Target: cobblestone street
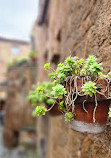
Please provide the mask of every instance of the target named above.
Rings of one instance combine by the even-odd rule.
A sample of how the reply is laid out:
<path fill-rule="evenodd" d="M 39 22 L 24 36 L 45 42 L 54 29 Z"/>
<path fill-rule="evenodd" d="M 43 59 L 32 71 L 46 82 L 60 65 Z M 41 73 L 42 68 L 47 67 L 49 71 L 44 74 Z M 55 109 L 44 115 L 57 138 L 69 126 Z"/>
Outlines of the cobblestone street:
<path fill-rule="evenodd" d="M 2 135 L 3 128 L 0 126 L 0 158 L 37 158 L 37 154 L 35 150 L 31 148 L 27 148 L 24 146 L 18 146 L 17 148 L 10 150 L 12 149 L 8 149 L 3 146 Z"/>

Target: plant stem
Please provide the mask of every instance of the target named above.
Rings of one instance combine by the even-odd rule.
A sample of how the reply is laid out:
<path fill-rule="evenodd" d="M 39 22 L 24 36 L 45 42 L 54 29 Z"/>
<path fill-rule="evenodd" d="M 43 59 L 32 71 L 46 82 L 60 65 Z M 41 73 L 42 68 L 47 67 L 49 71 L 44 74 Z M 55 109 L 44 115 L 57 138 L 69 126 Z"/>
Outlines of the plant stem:
<path fill-rule="evenodd" d="M 49 111 L 54 107 L 55 103 L 46 111 L 47 112 Z"/>

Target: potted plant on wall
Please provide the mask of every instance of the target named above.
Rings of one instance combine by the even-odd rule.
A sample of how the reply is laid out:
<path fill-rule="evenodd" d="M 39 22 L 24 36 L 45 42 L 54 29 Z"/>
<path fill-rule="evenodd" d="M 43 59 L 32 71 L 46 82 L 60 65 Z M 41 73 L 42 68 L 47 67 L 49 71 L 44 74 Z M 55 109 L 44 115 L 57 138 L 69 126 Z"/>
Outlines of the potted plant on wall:
<path fill-rule="evenodd" d="M 28 62 L 28 59 L 26 58 L 14 58 L 13 60 L 8 62 L 7 65 L 7 70 L 8 70 L 12 67 L 14 67 L 18 65 L 19 66 L 23 64 Z"/>
<path fill-rule="evenodd" d="M 64 92 L 61 97 L 62 101 L 59 102 L 60 108 L 62 110 L 65 112 L 65 121 L 70 122 L 71 122 L 72 128 L 73 129 L 77 131 L 83 132 L 94 133 L 100 133 L 104 131 L 107 119 L 110 102 L 111 96 L 111 77 L 109 72 L 106 76 L 103 73 L 102 63 L 98 63 L 97 59 L 95 56 L 91 55 L 86 60 L 82 59 L 78 59 L 78 57 L 73 57 L 69 56 L 63 63 L 58 64 L 57 69 L 53 72 L 49 74 L 50 78 L 54 78 L 53 79 L 55 83 L 61 85 L 63 89 L 64 87 Z M 47 110 L 47 109 L 40 106 L 35 109 L 34 115 L 41 116 L 42 114 L 38 112 L 40 107 L 42 112 L 43 109 L 43 115 L 44 115 Z M 52 87 L 53 91 L 52 90 L 53 97 L 57 97 L 59 101 L 59 93 L 60 89 L 56 87 L 56 88 Z M 50 63 L 46 63 L 44 67 L 47 71 L 50 67 Z"/>
<path fill-rule="evenodd" d="M 7 70 L 11 69 L 9 68 L 12 67 L 13 63 L 14 62 L 9 61 L 7 64 Z"/>
<path fill-rule="evenodd" d="M 26 58 L 20 58 L 17 60 L 17 64 L 20 65 L 21 65 L 28 62 L 28 59 Z"/>
<path fill-rule="evenodd" d="M 29 57 L 32 63 L 35 63 L 37 59 L 37 51 L 32 51 L 29 53 Z"/>
<path fill-rule="evenodd" d="M 31 91 L 30 92 L 28 97 L 28 101 L 30 101 L 34 107 L 36 106 L 38 107 L 36 108 L 40 111 L 38 112 L 46 110 L 47 111 L 49 111 L 49 113 L 52 117 L 53 116 L 61 115 L 62 113 L 59 106 L 59 102 L 58 104 L 59 101 L 57 99 L 59 95 L 59 97 L 60 101 L 62 97 L 65 92 L 65 91 L 64 87 L 58 84 L 55 83 L 57 82 L 41 82 L 43 83 L 38 83 L 36 89 Z M 58 85 L 59 87 L 59 93 L 61 94 L 57 94 L 57 98 L 56 96 L 54 96 L 53 92 L 53 88 L 57 88 Z M 38 105 L 42 104 L 45 106 L 38 106 Z M 35 109 L 34 115 L 36 115 L 36 111 Z M 42 113 L 41 115 L 42 115 L 45 113 L 43 111 Z M 60 93 L 60 89 L 61 87 L 61 91 Z"/>

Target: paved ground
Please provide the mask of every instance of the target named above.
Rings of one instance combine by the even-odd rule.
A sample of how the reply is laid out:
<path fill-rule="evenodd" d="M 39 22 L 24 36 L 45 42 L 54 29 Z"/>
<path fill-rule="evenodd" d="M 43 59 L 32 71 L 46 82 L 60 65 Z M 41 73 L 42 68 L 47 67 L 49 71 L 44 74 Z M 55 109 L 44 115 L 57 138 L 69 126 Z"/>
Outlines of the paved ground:
<path fill-rule="evenodd" d="M 12 150 L 8 149 L 3 146 L 2 137 L 2 128 L 0 125 L 0 158 L 37 158 L 37 154 L 36 151 L 31 148 L 27 148 L 22 146 L 20 146 Z"/>

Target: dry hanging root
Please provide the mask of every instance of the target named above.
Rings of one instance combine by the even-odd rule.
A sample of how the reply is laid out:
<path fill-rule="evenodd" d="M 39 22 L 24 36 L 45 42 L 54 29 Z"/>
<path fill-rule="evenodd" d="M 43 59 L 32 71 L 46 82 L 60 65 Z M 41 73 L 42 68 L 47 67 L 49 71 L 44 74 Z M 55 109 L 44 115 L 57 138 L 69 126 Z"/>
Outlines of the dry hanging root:
<path fill-rule="evenodd" d="M 85 105 L 84 105 L 87 100 L 84 100 L 83 103 L 83 110 L 87 113 L 89 112 L 85 109 Z"/>
<path fill-rule="evenodd" d="M 75 107 L 74 103 L 77 98 L 78 94 L 77 81 L 77 76 L 74 81 L 75 88 L 73 89 L 75 90 L 76 87 L 76 95 L 74 99 L 73 100 L 74 92 L 73 90 L 72 92 L 72 114 L 74 111 Z"/>
<path fill-rule="evenodd" d="M 107 80 L 108 84 L 107 88 L 106 86 L 108 93 L 108 98 L 111 97 L 110 95 L 110 91 L 109 87 L 111 82 L 111 79 L 109 77 Z"/>
<path fill-rule="evenodd" d="M 103 94 L 102 92 L 101 92 L 97 90 L 95 91 L 98 93 L 102 95 L 107 99 L 111 99 L 109 85 L 110 87 L 111 79 L 109 78 L 104 80 L 108 81 L 107 82 L 106 90 L 105 90 Z M 106 92 L 108 92 L 108 95 L 107 96 L 104 94 Z"/>
<path fill-rule="evenodd" d="M 65 81 L 66 81 L 66 88 L 67 94 L 65 96 L 65 103 L 67 107 L 72 107 L 72 113 L 74 113 L 75 105 L 74 103 L 77 98 L 78 94 L 77 81 L 78 76 L 74 77 L 76 76 L 70 76 L 72 77 L 67 77 Z M 68 89 L 68 80 L 69 82 L 70 89 Z M 72 83 L 74 82 L 74 87 L 72 87 Z M 74 97 L 73 99 L 74 95 L 76 95 L 75 98 Z M 76 89 L 76 93 L 75 91 Z"/>
<path fill-rule="evenodd" d="M 94 95 L 95 95 L 95 106 L 93 114 L 93 122 L 95 123 L 96 122 L 95 115 L 97 107 L 98 106 L 96 93 L 102 94 L 100 95 L 103 95 L 106 99 L 110 99 L 111 98 L 109 94 L 109 85 L 111 81 L 110 79 L 106 81 L 108 82 L 108 84 L 106 88 L 105 92 L 108 91 L 108 97 L 104 96 L 106 95 L 96 90 L 96 92 Z"/>
<path fill-rule="evenodd" d="M 86 95 L 84 94 L 81 95 L 82 91 L 80 93 L 78 90 L 77 83 L 77 79 L 80 77 L 78 76 L 70 76 L 72 77 L 67 77 L 65 81 L 66 83 L 66 88 L 67 94 L 65 96 L 65 101 L 66 107 L 72 107 L 72 113 L 74 113 L 75 106 L 74 102 L 76 101 L 78 95 L 81 96 L 82 96 Z M 82 85 L 80 86 L 83 86 L 83 83 L 87 82 L 88 78 L 83 77 L 82 80 Z M 83 102 L 83 108 L 86 113 L 87 113 L 89 112 L 85 109 L 84 104 L 86 100 Z M 69 83 L 70 89 L 68 89 L 68 81 Z M 72 86 L 72 82 L 74 86 L 73 88 Z M 86 78 L 86 82 L 85 80 Z"/>
<path fill-rule="evenodd" d="M 95 95 L 95 106 L 93 114 L 93 120 L 94 124 L 96 120 L 95 118 L 95 115 L 97 107 L 98 103 L 97 105 L 97 101 L 96 92 Z"/>
<path fill-rule="evenodd" d="M 68 90 L 68 81 L 67 81 L 69 78 L 67 76 L 66 81 L 66 88 L 67 94 L 63 96 L 65 96 L 65 103 L 68 110 L 68 106 L 70 106 L 71 99 L 70 98 L 70 94 Z"/>

